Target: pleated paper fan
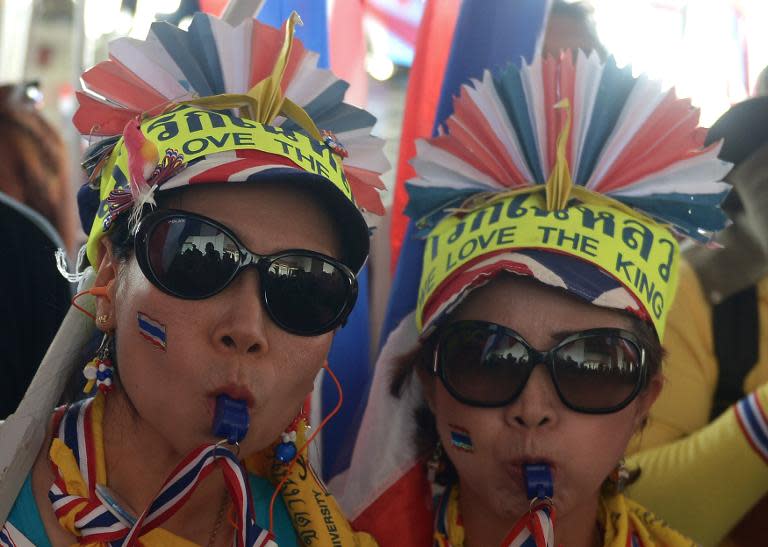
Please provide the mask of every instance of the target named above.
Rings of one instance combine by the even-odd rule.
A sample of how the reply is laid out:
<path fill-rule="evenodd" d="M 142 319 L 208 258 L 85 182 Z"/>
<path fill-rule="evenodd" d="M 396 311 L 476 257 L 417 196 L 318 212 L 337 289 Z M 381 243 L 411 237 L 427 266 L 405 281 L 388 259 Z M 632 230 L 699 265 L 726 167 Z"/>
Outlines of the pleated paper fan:
<path fill-rule="evenodd" d="M 128 120 L 159 114 L 182 102 L 220 95 L 242 95 L 273 75 L 273 69 L 283 53 L 285 34 L 289 27 L 280 30 L 250 19 L 235 27 L 211 15 L 196 13 L 187 32 L 165 22 L 154 22 L 145 41 L 122 37 L 109 44 L 109 59 L 94 66 L 82 75 L 83 90 L 76 93 L 80 105 L 72 120 L 80 133 L 92 139 L 120 136 Z M 323 134 L 333 138 L 332 144 L 340 143 L 345 173 L 357 203 L 361 209 L 377 214 L 385 213 L 378 191 L 385 189 L 379 175 L 390 167 L 383 153 L 384 141 L 370 135 L 376 119 L 366 111 L 342 102 L 348 84 L 317 65 L 319 55 L 305 48 L 299 39 L 294 39 L 279 83 L 281 95 L 304 110 Z M 297 123 L 282 115 L 263 123 L 304 132 Z"/>
<path fill-rule="evenodd" d="M 595 54 L 578 53 L 574 62 L 570 52 L 563 52 L 560 59 L 539 57 L 519 68 L 511 65 L 496 76 L 485 70 L 481 80 L 471 80 L 454 100 L 454 110 L 437 137 L 417 143 L 417 155 L 412 162 L 418 175 L 407 183 L 410 199 L 407 212 L 423 230 L 430 227 L 452 208 L 460 207 L 475 195 L 533 191 L 542 184 L 555 209 L 565 207 L 570 199 L 612 201 L 668 226 L 679 235 L 708 243 L 716 231 L 723 229 L 729 220 L 719 206 L 731 187 L 722 181 L 732 165 L 717 158 L 721 143 L 704 146 L 706 130 L 698 127 L 699 112 L 688 100 L 676 98 L 674 90 L 662 91 L 660 84 L 642 76 L 633 78 L 630 67 L 619 68 L 612 58 L 603 63 Z"/>

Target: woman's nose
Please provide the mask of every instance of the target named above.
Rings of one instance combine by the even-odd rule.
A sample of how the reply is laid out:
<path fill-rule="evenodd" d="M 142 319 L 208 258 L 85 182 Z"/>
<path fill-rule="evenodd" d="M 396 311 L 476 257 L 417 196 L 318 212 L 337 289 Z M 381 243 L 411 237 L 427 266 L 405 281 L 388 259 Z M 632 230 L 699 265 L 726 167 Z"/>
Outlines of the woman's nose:
<path fill-rule="evenodd" d="M 518 398 L 506 408 L 505 415 L 506 420 L 509 425 L 526 429 L 533 429 L 541 427 L 552 426 L 556 423 L 556 404 L 558 400 L 557 394 L 549 372 L 545 366 L 541 364 L 534 367 L 522 392 Z"/>
<path fill-rule="evenodd" d="M 220 304 L 227 307 L 218 316 L 217 322 L 213 332 L 213 342 L 219 349 L 239 353 L 262 353 L 268 351 L 267 326 L 270 320 L 263 301 L 258 273 L 255 268 L 249 268 L 239 274 L 221 294 Z"/>

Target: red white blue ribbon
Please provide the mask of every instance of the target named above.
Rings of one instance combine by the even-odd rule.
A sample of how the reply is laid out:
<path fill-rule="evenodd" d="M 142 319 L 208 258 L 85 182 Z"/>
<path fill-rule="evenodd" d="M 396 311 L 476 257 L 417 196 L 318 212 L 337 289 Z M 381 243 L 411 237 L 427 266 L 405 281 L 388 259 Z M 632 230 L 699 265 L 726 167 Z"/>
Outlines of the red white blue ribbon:
<path fill-rule="evenodd" d="M 765 462 L 768 463 L 768 417 L 762 404 L 756 394 L 752 393 L 739 401 L 734 407 L 737 420 L 749 443 L 752 447 Z"/>
<path fill-rule="evenodd" d="M 57 435 L 72 451 L 89 494 L 89 499 L 68 492 L 65 479 L 57 468 L 57 476 L 48 494 L 56 514 L 60 519 L 75 510 L 75 527 L 81 543 L 106 543 L 114 547 L 131 547 L 139 544 L 139 538 L 153 529 L 158 527 L 180 509 L 204 478 L 217 468 L 223 472 L 226 485 L 235 507 L 235 517 L 238 531 L 234 544 L 240 547 L 278 547 L 271 533 L 256 524 L 253 503 L 246 472 L 233 452 L 226 447 L 219 444 L 201 446 L 188 455 L 173 471 L 150 506 L 134 521 L 102 501 L 103 496 L 97 495 L 95 445 L 93 435 L 92 398 L 70 406 L 60 416 Z"/>
<path fill-rule="evenodd" d="M 554 509 L 549 501 L 542 501 L 533 504 L 529 512 L 524 515 L 515 525 L 501 543 L 501 547 L 555 547 L 554 536 Z M 452 494 L 452 489 L 448 488 L 439 499 L 435 519 L 435 528 L 434 547 L 458 547 L 450 544 L 451 531 L 463 525 L 455 507 L 451 510 L 448 505 L 457 504 L 458 496 Z M 454 514 L 454 522 L 450 521 Z"/>
<path fill-rule="evenodd" d="M 535 504 L 527 514 L 517 522 L 515 526 L 502 542 L 502 547 L 555 547 L 554 536 L 553 509 L 550 503 L 544 502 L 540 502 Z"/>
<path fill-rule="evenodd" d="M 9 522 L 7 522 L 0 530 L 0 547 L 34 547 L 34 544 Z"/>

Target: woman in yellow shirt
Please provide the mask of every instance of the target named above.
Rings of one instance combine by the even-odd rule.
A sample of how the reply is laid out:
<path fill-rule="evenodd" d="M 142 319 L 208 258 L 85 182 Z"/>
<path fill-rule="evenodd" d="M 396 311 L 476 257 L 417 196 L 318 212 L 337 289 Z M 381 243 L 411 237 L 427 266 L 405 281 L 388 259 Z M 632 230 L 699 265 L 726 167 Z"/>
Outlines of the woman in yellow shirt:
<path fill-rule="evenodd" d="M 768 320 L 768 280 L 765 276 L 768 241 L 765 226 L 765 173 L 768 166 L 768 97 L 757 97 L 735 105 L 708 130 L 708 142 L 726 138 L 719 156 L 736 164 L 726 179 L 734 185 L 734 195 L 727 199 L 727 211 L 734 222 L 716 238 L 722 248 L 691 248 L 685 255 L 692 265 L 682 264 L 680 286 L 668 320 L 664 369 L 665 389 L 651 410 L 649 424 L 630 446 L 631 463 L 645 470 L 630 493 L 706 546 L 715 546 L 768 492 L 768 439 L 762 433 L 768 408 L 768 338 L 763 334 Z M 730 536 L 727 545 L 747 546 L 762 541 L 762 527 L 767 509 L 764 501 Z M 735 296 L 747 304 L 715 323 L 717 306 Z M 728 347 L 715 347 L 716 327 L 728 334 L 717 333 L 720 339 L 729 338 Z M 758 426 L 744 427 L 751 408 Z M 688 493 L 683 499 L 676 492 Z M 745 398 L 729 409 L 741 396 Z"/>

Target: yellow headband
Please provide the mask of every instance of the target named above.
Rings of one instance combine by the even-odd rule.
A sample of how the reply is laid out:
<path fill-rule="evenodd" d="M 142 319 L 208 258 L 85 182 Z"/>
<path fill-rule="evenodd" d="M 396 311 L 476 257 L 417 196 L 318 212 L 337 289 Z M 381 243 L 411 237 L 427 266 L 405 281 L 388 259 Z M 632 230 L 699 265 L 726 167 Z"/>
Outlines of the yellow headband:
<path fill-rule="evenodd" d="M 213 112 L 183 104 L 169 113 L 142 121 L 140 128 L 141 133 L 151 146 L 156 146 L 158 158 L 165 158 L 172 154 L 180 154 L 184 166 L 197 159 L 204 158 L 209 159 L 216 154 L 241 150 L 263 152 L 264 156 L 259 161 L 266 168 L 270 166 L 279 167 L 293 166 L 297 170 L 319 175 L 329 181 L 354 205 L 352 193 L 340 160 L 324 142 L 317 141 L 301 133 L 274 127 L 223 113 Z M 97 266 L 99 240 L 111 229 L 109 196 L 114 191 L 130 192 L 129 183 L 128 154 L 123 137 L 117 143 L 101 173 L 100 194 L 100 204 L 91 229 L 87 244 L 87 253 L 90 263 Z M 166 184 L 159 187 L 160 191 L 187 185 L 190 177 L 182 170 Z M 200 177 L 206 175 L 195 169 L 195 176 Z M 207 182 L 225 182 L 211 179 Z M 238 179 L 230 176 L 229 181 Z"/>
<path fill-rule="evenodd" d="M 432 231 L 426 241 L 416 314 L 417 327 L 421 333 L 425 323 L 424 311 L 430 300 L 445 281 L 481 257 L 504 250 L 540 249 L 561 253 L 594 265 L 618 280 L 644 308 L 660 338 L 663 334 L 666 318 L 676 290 L 680 247 L 668 229 L 647 219 L 639 219 L 636 213 L 630 214 L 601 195 L 590 200 L 590 191 L 578 192 L 580 200 L 559 211 L 549 211 L 542 191 L 544 187 L 538 185 L 501 197 L 463 216 L 451 215 L 441 221 Z"/>

